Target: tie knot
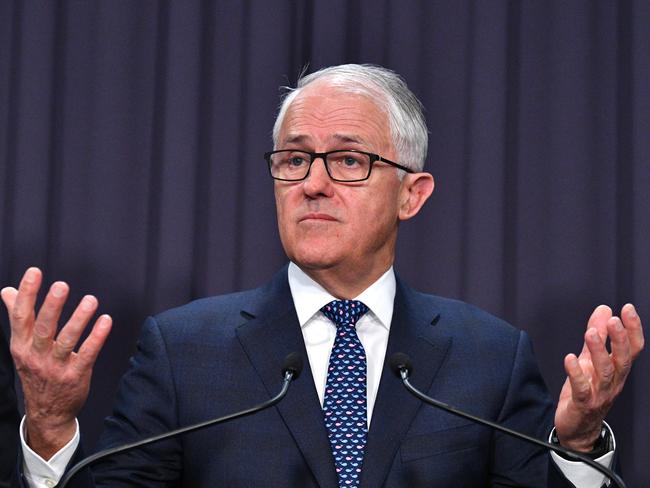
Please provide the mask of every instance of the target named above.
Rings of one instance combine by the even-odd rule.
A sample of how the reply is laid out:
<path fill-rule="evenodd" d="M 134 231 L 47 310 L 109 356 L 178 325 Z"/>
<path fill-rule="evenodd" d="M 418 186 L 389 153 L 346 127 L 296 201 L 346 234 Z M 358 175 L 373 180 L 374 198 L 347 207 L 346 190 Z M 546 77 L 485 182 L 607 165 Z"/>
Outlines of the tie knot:
<path fill-rule="evenodd" d="M 363 302 L 356 300 L 334 300 L 321 308 L 321 310 L 325 316 L 337 325 L 337 327 L 346 324 L 355 326 L 360 317 L 367 313 L 369 309 Z"/>

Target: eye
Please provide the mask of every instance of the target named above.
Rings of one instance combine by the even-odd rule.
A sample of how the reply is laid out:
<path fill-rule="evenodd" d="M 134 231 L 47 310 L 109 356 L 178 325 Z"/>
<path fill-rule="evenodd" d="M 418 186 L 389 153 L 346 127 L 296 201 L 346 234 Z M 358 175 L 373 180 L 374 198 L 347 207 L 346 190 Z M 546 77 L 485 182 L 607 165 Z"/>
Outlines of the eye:
<path fill-rule="evenodd" d="M 364 166 L 364 155 L 351 152 L 333 152 L 329 157 L 330 161 L 342 169 L 350 170 L 351 169 L 356 169 L 360 167 Z"/>
<path fill-rule="evenodd" d="M 283 158 L 278 162 L 286 168 L 291 170 L 295 169 L 302 168 L 309 166 L 309 156 L 301 151 L 285 151 L 277 154 Z"/>
<path fill-rule="evenodd" d="M 352 167 L 356 166 L 360 164 L 360 162 L 357 157 L 350 155 L 345 155 L 342 161 L 344 165 L 348 167 Z"/>
<path fill-rule="evenodd" d="M 297 166 L 295 167 L 301 166 L 306 163 L 305 158 L 301 156 L 289 156 L 287 163 L 291 166 Z"/>

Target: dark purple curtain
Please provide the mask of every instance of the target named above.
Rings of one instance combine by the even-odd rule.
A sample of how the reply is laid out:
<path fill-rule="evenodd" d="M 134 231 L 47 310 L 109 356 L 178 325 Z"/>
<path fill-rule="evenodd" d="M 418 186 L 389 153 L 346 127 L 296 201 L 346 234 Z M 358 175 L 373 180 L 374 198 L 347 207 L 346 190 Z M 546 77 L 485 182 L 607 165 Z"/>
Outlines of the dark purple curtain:
<path fill-rule="evenodd" d="M 269 278 L 286 260 L 277 237 L 271 182 L 261 155 L 271 147 L 270 133 L 282 85 L 293 85 L 301 69 L 350 62 L 378 63 L 400 72 L 426 106 L 431 135 L 428 168 L 436 177 L 437 191 L 421 215 L 402 226 L 396 269 L 418 289 L 470 301 L 530 332 L 544 374 L 555 397 L 563 381 L 562 356 L 580 349 L 587 316 L 599 302 L 618 308 L 632 300 L 650 326 L 650 5 L 644 1 L 363 1 L 341 0 L 283 1 L 4 1 L 0 3 L 0 285 L 16 284 L 27 265 L 42 266 L 47 280 L 64 279 L 71 284 L 75 301 L 85 293 L 94 293 L 117 324 L 95 370 L 92 393 L 80 421 L 89 444 L 96 438 L 145 316 L 198 297 L 256 286 Z M 649 485 L 650 384 L 646 351 L 609 418 L 617 435 L 625 475 L 630 486 Z"/>

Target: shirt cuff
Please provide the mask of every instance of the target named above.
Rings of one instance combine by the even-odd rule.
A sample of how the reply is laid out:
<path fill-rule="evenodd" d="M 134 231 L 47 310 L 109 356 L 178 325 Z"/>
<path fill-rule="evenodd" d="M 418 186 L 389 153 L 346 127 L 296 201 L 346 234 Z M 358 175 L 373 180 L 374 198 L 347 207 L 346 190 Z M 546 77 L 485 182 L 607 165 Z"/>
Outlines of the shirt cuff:
<path fill-rule="evenodd" d="M 551 456 L 553 461 L 565 477 L 577 488 L 587 488 L 600 487 L 605 484 L 609 485 L 609 479 L 599 472 L 585 464 L 579 461 L 570 461 L 551 451 Z M 594 461 L 607 468 L 611 468 L 612 463 L 616 446 L 616 440 L 610 427 L 606 422 L 602 422 L 611 436 L 613 449 Z M 554 428 L 549 437 L 549 442 L 555 430 Z"/>
<path fill-rule="evenodd" d="M 23 417 L 20 426 L 20 438 L 22 447 L 23 461 L 23 474 L 28 483 L 30 488 L 50 488 L 55 486 L 62 477 L 69 462 L 73 456 L 78 446 L 80 437 L 79 432 L 79 424 L 75 418 L 76 430 L 74 436 L 66 445 L 47 461 L 32 450 L 27 444 L 25 440 L 24 430 L 25 417 Z"/>

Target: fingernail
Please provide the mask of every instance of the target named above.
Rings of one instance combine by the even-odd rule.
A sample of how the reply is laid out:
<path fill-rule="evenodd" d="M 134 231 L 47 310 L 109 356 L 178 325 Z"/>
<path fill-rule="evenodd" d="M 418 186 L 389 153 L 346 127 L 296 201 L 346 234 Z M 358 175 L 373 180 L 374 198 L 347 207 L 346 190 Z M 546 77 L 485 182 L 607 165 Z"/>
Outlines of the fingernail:
<path fill-rule="evenodd" d="M 624 329 L 622 322 L 620 320 L 616 320 L 615 325 L 615 329 L 616 331 L 620 331 Z"/>
<path fill-rule="evenodd" d="M 599 340 L 599 336 L 598 332 L 596 328 L 590 328 L 588 331 L 589 336 L 594 340 Z"/>
<path fill-rule="evenodd" d="M 110 318 L 108 315 L 102 315 L 98 324 L 98 326 L 101 330 L 105 330 L 109 328 L 111 323 Z"/>
<path fill-rule="evenodd" d="M 55 298 L 59 298 L 63 296 L 65 294 L 66 288 L 62 283 L 57 282 L 52 285 L 52 294 Z"/>
<path fill-rule="evenodd" d="M 81 306 L 82 310 L 86 311 L 90 311 L 93 309 L 94 305 L 94 301 L 92 297 L 88 296 L 87 296 L 82 299 Z"/>
<path fill-rule="evenodd" d="M 629 317 L 633 319 L 637 318 L 637 313 L 635 308 L 634 305 L 631 304 L 631 309 L 629 313 Z"/>
<path fill-rule="evenodd" d="M 37 274 L 36 270 L 37 269 L 32 267 L 27 270 L 24 276 L 24 278 L 25 282 L 30 284 L 35 282 L 36 280 L 36 274 Z"/>

